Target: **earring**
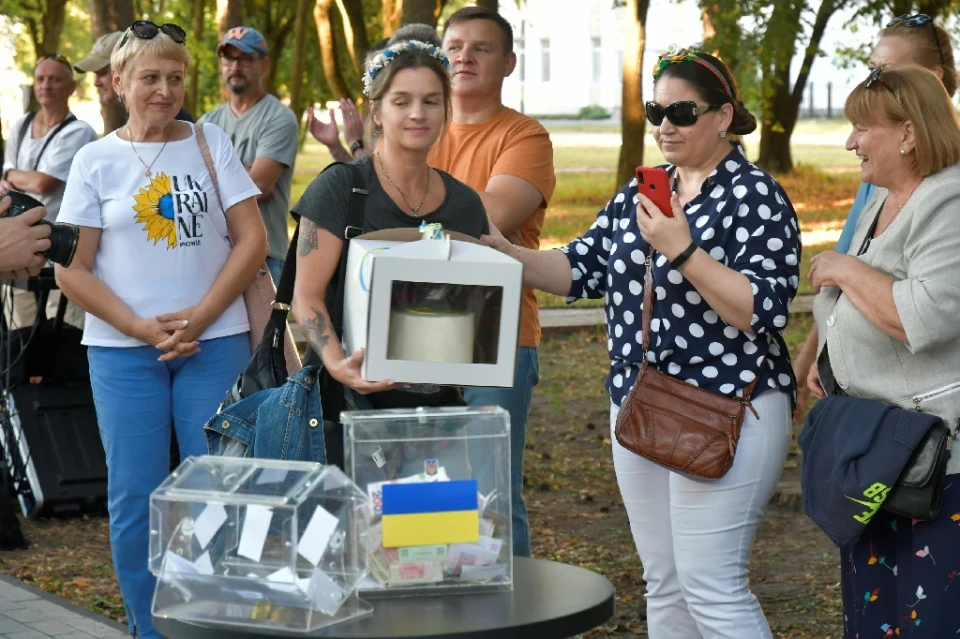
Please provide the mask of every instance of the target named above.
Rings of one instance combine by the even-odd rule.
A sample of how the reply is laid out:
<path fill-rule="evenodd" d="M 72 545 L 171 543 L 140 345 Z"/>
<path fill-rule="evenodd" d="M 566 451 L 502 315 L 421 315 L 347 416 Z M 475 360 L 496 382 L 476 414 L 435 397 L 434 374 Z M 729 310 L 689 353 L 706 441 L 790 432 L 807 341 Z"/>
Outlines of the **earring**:
<path fill-rule="evenodd" d="M 719 132 L 719 137 L 723 139 L 726 138 L 727 133 L 726 130 L 723 130 Z"/>
<path fill-rule="evenodd" d="M 905 154 L 905 150 L 902 148 L 900 148 L 899 151 L 900 155 L 904 155 Z"/>
<path fill-rule="evenodd" d="M 117 101 L 118 99 L 118 103 L 123 104 L 123 100 L 122 96 L 118 96 Z"/>

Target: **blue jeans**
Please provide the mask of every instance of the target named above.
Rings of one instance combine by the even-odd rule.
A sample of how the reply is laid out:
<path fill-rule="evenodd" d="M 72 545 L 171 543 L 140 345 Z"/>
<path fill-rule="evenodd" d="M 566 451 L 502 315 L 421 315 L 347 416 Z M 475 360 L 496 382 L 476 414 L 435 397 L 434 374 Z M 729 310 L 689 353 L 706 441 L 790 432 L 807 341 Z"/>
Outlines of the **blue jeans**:
<path fill-rule="evenodd" d="M 270 257 L 266 257 L 266 265 L 271 275 L 275 286 L 279 285 L 279 282 L 285 260 Z"/>
<path fill-rule="evenodd" d="M 470 406 L 499 405 L 510 413 L 511 435 L 511 474 L 512 534 L 513 552 L 515 556 L 529 557 L 531 553 L 528 516 L 522 492 L 523 486 L 523 459 L 527 418 L 534 388 L 539 382 L 538 352 L 536 348 L 520 347 L 518 351 L 515 380 L 513 388 L 465 388 L 465 398 Z"/>
<path fill-rule="evenodd" d="M 147 639 L 162 639 L 152 625 L 151 604 L 156 581 L 148 569 L 149 495 L 169 475 L 171 427 L 176 429 L 181 458 L 204 455 L 207 448 L 203 427 L 249 360 L 250 354 L 248 333 L 238 335 L 201 341 L 200 352 L 190 357 L 166 362 L 158 362 L 159 351 L 151 346 L 121 348 L 92 346 L 88 348 L 91 382 L 99 427 L 108 467 L 108 499 L 111 546 L 115 570 L 126 609 L 131 635 Z"/>

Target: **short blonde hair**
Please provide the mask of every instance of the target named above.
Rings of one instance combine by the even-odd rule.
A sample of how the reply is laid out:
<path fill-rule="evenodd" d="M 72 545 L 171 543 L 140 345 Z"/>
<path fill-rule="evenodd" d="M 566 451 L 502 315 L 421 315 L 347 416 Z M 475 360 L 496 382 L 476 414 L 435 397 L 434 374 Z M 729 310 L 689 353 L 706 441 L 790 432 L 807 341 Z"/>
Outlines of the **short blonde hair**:
<path fill-rule="evenodd" d="M 133 61 L 144 56 L 154 56 L 183 63 L 185 69 L 189 66 L 191 59 L 190 53 L 185 45 L 176 42 L 166 34 L 161 31 L 153 39 L 142 39 L 133 34 L 129 28 L 124 33 L 124 38 L 120 39 L 110 55 L 111 70 L 122 77 Z"/>
<path fill-rule="evenodd" d="M 912 123 L 915 136 L 914 170 L 922 177 L 930 176 L 949 166 L 960 163 L 960 118 L 942 82 L 932 71 L 918 65 L 905 65 L 880 72 L 880 77 L 867 88 L 865 82 L 858 85 L 848 97 L 845 108 L 845 116 L 853 125 L 886 124 L 899 125 L 908 122 Z"/>

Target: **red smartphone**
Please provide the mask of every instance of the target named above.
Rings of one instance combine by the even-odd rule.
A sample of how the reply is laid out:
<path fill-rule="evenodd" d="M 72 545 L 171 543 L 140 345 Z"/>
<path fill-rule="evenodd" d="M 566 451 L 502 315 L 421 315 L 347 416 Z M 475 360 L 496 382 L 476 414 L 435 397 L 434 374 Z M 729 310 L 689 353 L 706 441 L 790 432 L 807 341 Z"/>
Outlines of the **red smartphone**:
<path fill-rule="evenodd" d="M 638 190 L 655 204 L 666 217 L 673 217 L 671 202 L 671 192 L 669 175 L 665 169 L 659 168 L 637 167 L 636 174 L 638 185 Z"/>

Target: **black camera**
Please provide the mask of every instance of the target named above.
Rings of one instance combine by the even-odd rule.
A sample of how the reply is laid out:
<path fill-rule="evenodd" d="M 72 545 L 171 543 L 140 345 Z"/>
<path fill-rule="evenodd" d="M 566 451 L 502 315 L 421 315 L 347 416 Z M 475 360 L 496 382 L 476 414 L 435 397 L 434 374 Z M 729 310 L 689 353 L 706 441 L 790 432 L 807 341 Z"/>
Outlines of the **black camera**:
<path fill-rule="evenodd" d="M 51 233 L 49 237 L 51 244 L 49 249 L 43 253 L 44 257 L 65 267 L 70 265 L 75 255 L 79 238 L 79 229 L 75 226 L 63 224 L 53 224 L 45 220 L 36 223 L 51 226 Z M 2 198 L 8 197 L 12 200 L 10 207 L 4 211 L 0 212 L 0 218 L 12 218 L 34 208 L 44 206 L 41 202 L 24 193 L 10 190 Z"/>

